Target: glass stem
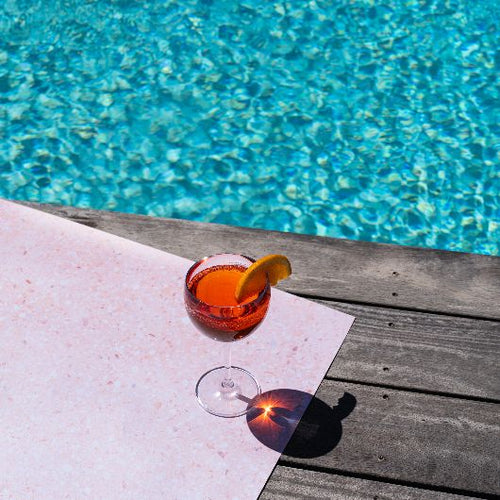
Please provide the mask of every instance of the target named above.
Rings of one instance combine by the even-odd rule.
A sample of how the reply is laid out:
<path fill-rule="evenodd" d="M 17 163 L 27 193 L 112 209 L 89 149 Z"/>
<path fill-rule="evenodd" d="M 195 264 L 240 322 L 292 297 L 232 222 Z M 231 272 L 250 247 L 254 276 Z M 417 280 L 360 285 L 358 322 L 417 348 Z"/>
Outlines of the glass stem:
<path fill-rule="evenodd" d="M 222 382 L 222 387 L 228 389 L 234 387 L 234 383 L 232 379 L 231 372 L 231 352 L 232 342 L 230 342 L 228 348 L 228 359 L 227 363 L 225 367 L 225 373 L 224 378 Z"/>

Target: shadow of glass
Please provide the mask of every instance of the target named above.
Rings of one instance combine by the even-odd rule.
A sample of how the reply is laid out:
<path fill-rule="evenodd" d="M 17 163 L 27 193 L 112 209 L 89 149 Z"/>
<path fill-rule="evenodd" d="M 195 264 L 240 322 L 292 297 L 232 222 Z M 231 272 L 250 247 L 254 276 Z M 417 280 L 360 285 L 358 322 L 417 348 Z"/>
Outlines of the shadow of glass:
<path fill-rule="evenodd" d="M 332 408 L 324 402 L 308 393 L 291 389 L 277 389 L 263 393 L 252 400 L 246 418 L 249 429 L 256 438 L 267 447 L 291 457 L 302 458 L 313 458 L 326 454 L 338 445 L 342 435 L 342 426 L 341 421 L 351 413 L 356 404 L 356 399 L 351 393 L 346 393 L 338 400 L 338 405 Z"/>

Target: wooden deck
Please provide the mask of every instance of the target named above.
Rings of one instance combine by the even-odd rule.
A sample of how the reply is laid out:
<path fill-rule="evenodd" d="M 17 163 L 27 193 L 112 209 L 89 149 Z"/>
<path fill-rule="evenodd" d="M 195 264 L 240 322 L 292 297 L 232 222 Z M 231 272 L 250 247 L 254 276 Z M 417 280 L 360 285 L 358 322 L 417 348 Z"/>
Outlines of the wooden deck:
<path fill-rule="evenodd" d="M 261 495 L 262 500 L 318 498 L 329 499 L 360 498 L 373 500 L 385 498 L 407 499 L 499 498 L 500 494 L 500 258 L 308 236 L 116 213 L 25 203 L 30 206 L 194 260 L 203 255 L 221 252 L 238 252 L 258 257 L 268 253 L 285 253 L 292 262 L 295 274 L 280 288 L 354 315 L 358 318 L 315 396 L 333 407 L 346 392 L 355 402 L 354 408 L 337 429 L 339 440 L 337 445 L 325 454 L 304 458 L 297 453 L 284 454 Z"/>

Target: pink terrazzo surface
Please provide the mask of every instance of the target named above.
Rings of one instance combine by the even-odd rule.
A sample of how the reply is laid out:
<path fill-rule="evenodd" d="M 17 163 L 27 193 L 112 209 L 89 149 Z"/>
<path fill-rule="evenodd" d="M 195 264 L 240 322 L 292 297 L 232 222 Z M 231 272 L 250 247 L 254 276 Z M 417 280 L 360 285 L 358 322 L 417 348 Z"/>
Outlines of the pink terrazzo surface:
<path fill-rule="evenodd" d="M 262 445 L 249 430 L 245 418 L 221 419 L 203 412 L 194 397 L 194 386 L 201 373 L 224 362 L 225 346 L 200 335 L 189 322 L 183 306 L 182 281 L 191 262 L 182 258 L 0 199 L 0 499 L 93 499 L 142 499 L 256 499 L 279 458 L 279 453 Z M 314 393 L 353 323 L 353 317 L 274 289 L 270 309 L 264 324 L 247 339 L 233 345 L 233 363 L 253 371 L 265 391 L 283 387 Z"/>

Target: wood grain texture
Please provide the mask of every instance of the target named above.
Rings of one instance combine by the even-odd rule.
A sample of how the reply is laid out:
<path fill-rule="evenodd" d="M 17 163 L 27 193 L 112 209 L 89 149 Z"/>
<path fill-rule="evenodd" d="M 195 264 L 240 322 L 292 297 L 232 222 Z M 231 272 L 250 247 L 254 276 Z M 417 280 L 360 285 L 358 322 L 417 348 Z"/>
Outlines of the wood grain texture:
<path fill-rule="evenodd" d="M 145 216 L 29 203 L 24 204 L 194 260 L 204 255 L 223 251 L 242 253 L 257 257 L 270 253 L 283 253 L 290 257 L 294 271 L 292 277 L 283 284 L 283 288 L 293 293 L 352 302 L 358 302 L 489 318 L 500 319 L 500 257 L 442 251 L 268 231 Z"/>
<path fill-rule="evenodd" d="M 500 322 L 417 312 L 404 310 L 325 301 L 319 303 L 353 315 L 357 318 L 328 373 L 328 377 L 373 384 L 386 385 L 439 393 L 449 393 L 461 396 L 483 398 L 500 401 Z"/>
<path fill-rule="evenodd" d="M 305 470 L 299 470 L 283 466 L 277 466 L 260 497 L 259 500 L 304 500 L 308 499 L 341 500 L 431 500 L 463 500 L 472 497 L 403 486 L 376 481 Z"/>
<path fill-rule="evenodd" d="M 338 445 L 329 452 L 314 458 L 296 458 L 284 455 L 280 461 L 281 465 L 293 466 L 298 464 L 336 473 L 345 472 L 372 478 L 387 479 L 423 486 L 427 485 L 453 492 L 483 493 L 500 495 L 500 405 L 439 396 L 413 393 L 324 380 L 315 396 L 330 406 L 335 406 L 345 393 L 355 396 L 356 404 L 351 413 L 342 420 L 342 433 Z"/>

